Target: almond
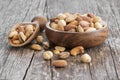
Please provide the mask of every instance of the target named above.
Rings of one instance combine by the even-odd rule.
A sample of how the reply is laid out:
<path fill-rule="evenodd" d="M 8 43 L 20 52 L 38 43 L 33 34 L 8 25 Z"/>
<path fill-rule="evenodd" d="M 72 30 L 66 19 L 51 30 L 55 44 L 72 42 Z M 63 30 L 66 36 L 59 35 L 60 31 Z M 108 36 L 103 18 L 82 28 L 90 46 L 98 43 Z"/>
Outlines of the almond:
<path fill-rule="evenodd" d="M 56 67 L 66 67 L 67 65 L 67 61 L 65 60 L 53 60 L 52 65 Z"/>
<path fill-rule="evenodd" d="M 42 48 L 40 45 L 36 44 L 32 44 L 30 47 L 31 49 L 39 51 L 43 49 Z"/>

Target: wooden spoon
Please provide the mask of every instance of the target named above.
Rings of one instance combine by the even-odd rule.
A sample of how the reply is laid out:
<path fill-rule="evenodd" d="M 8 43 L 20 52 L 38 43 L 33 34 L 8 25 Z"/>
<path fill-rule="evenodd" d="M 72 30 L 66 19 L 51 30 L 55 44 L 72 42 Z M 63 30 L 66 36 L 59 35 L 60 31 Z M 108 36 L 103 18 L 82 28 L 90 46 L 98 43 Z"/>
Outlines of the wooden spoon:
<path fill-rule="evenodd" d="M 15 26 L 13 26 L 11 30 L 16 29 L 18 26 L 21 26 L 21 25 L 33 25 L 35 27 L 35 30 L 32 34 L 26 41 L 20 44 L 14 44 L 11 39 L 8 37 L 8 43 L 12 46 L 14 47 L 20 47 L 25 45 L 28 44 L 33 41 L 37 36 L 39 34 L 40 30 L 42 31 L 44 28 L 47 22 L 47 19 L 44 17 L 43 16 L 37 16 L 37 17 L 35 17 L 32 19 L 32 22 L 23 22 L 23 23 L 18 23 L 18 24 L 16 24 Z M 9 32 L 8 36 L 11 33 Z M 43 21 L 41 22 L 41 20 Z M 41 27 L 41 26 L 43 26 Z M 43 23 L 42 23 L 43 22 Z"/>

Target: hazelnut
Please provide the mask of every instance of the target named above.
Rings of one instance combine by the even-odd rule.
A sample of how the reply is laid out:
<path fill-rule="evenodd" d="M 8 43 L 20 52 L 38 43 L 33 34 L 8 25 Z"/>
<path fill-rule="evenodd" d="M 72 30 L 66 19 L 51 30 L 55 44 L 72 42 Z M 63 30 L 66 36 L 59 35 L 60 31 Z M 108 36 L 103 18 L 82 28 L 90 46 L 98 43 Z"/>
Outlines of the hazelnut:
<path fill-rule="evenodd" d="M 83 54 L 80 59 L 81 59 L 82 62 L 86 63 L 90 63 L 91 61 L 91 57 L 87 54 Z"/>

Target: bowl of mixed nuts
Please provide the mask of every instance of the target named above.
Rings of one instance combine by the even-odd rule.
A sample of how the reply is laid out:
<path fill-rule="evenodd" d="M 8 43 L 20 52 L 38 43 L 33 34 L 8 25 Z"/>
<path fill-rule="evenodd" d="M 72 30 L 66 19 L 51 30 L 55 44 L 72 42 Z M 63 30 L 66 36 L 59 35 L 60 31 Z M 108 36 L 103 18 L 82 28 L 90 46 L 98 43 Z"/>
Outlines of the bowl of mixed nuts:
<path fill-rule="evenodd" d="M 88 48 L 93 47 L 99 45 L 104 42 L 108 35 L 108 28 L 105 22 L 99 17 L 93 14 L 83 14 L 83 15 L 79 13 L 69 14 L 71 13 L 61 13 L 56 16 L 58 17 L 52 18 L 49 20 L 51 21 L 46 24 L 45 32 L 47 37 L 49 41 L 56 45 L 62 46 L 70 48 L 74 48 L 73 47 L 81 45 L 82 46 L 85 48 Z"/>

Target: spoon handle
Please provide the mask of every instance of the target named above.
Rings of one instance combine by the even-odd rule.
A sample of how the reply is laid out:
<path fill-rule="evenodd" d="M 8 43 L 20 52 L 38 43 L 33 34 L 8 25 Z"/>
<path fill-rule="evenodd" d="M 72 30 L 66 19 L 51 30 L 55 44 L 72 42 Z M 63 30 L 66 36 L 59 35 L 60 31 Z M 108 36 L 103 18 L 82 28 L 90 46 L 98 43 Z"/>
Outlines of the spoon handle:
<path fill-rule="evenodd" d="M 40 31 L 43 31 L 45 27 L 47 22 L 47 18 L 43 16 L 36 16 L 30 21 L 33 22 L 34 22 L 38 24 L 40 28 Z"/>

